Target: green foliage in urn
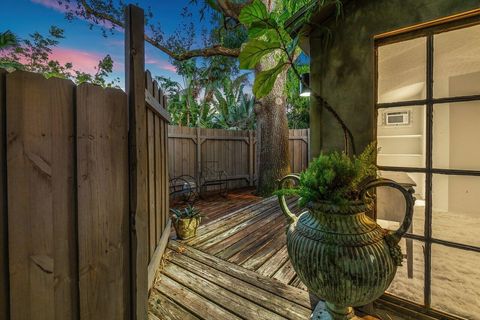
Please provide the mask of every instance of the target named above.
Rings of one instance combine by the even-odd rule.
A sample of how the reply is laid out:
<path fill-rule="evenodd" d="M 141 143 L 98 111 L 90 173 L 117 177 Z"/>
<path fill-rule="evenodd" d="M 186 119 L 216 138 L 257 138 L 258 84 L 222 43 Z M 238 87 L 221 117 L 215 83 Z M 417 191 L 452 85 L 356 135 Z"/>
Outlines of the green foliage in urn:
<path fill-rule="evenodd" d="M 359 200 L 361 190 L 365 183 L 376 178 L 377 168 L 375 164 L 376 154 L 376 144 L 372 143 L 358 156 L 349 157 L 345 153 L 334 152 L 326 154 L 322 154 L 311 162 L 308 169 L 301 174 L 298 188 L 283 189 L 278 191 L 276 195 L 296 195 L 300 196 L 299 205 L 304 206 L 310 202 L 328 202 L 335 205 L 342 206 L 347 205 L 352 201 Z"/>

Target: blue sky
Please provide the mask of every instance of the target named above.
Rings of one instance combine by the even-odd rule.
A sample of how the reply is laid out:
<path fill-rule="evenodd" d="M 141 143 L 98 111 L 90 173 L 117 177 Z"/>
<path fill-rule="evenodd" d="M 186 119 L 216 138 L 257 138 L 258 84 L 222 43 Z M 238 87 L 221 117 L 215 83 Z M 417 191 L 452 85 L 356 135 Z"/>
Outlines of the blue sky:
<path fill-rule="evenodd" d="M 56 0 L 0 0 L 2 9 L 0 13 L 0 31 L 10 30 L 22 38 L 26 38 L 31 33 L 37 31 L 46 35 L 50 26 L 55 25 L 65 30 L 65 37 L 55 51 L 53 57 L 63 63 L 72 62 L 77 69 L 93 73 L 94 67 L 102 57 L 107 54 L 111 55 L 114 61 L 114 72 L 113 77 L 119 77 L 121 81 L 120 87 L 124 87 L 124 33 L 117 31 L 105 38 L 97 26 L 92 31 L 86 21 L 78 20 L 70 22 L 65 19 L 63 11 Z M 180 14 L 183 7 L 188 4 L 189 0 L 160 0 L 153 1 L 141 0 L 136 3 L 145 8 L 150 7 L 155 16 L 155 20 L 159 22 L 167 36 L 176 30 L 181 20 Z M 179 77 L 176 73 L 167 56 L 148 44 L 146 44 L 146 60 L 147 68 L 155 75 L 161 75 L 179 81 Z M 197 26 L 207 22 L 201 22 L 195 17 Z"/>

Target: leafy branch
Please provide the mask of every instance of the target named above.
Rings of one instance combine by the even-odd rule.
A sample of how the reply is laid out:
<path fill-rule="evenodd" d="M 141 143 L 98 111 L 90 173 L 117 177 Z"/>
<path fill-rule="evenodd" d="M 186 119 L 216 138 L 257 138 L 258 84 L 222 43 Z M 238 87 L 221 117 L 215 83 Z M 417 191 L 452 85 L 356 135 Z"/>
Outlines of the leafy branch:
<path fill-rule="evenodd" d="M 295 62 L 300 54 L 300 49 L 298 46 L 299 38 L 298 34 L 293 40 L 283 26 L 286 20 L 290 15 L 285 13 L 280 14 L 274 11 L 269 13 L 265 5 L 259 0 L 254 0 L 251 4 L 244 7 L 239 17 L 240 22 L 248 27 L 249 41 L 243 46 L 239 56 L 240 62 L 240 67 L 244 69 L 253 69 L 267 56 L 275 56 L 277 60 L 276 64 L 272 69 L 258 71 L 253 88 L 253 92 L 257 98 L 261 98 L 270 93 L 278 77 L 281 72 L 290 68 L 302 83 L 302 85 L 310 89 L 311 93 L 316 99 L 326 110 L 332 114 L 335 119 L 340 125 L 344 133 L 345 144 L 344 149 L 346 154 L 350 154 L 351 150 L 355 155 L 355 147 L 353 134 L 336 110 L 317 92 L 310 87 L 302 78 Z M 318 9 L 318 6 L 310 6 L 311 11 Z"/>
<path fill-rule="evenodd" d="M 66 6 L 67 10 L 70 10 L 70 17 L 77 16 L 81 16 L 93 23 L 98 24 L 102 22 L 107 22 L 111 23 L 113 28 L 117 27 L 125 29 L 125 24 L 120 16 L 123 11 L 122 8 L 113 8 L 112 5 L 107 5 L 102 1 L 97 0 L 90 3 L 86 0 L 79 0 L 76 10 L 67 4 L 74 0 L 56 0 L 62 5 Z M 238 57 L 240 53 L 240 48 L 230 48 L 219 44 L 215 44 L 208 47 L 183 51 L 181 52 L 176 52 L 163 43 L 159 37 L 151 36 L 144 34 L 144 40 L 166 54 L 173 59 L 179 61 L 185 61 L 193 58 L 200 57 L 206 58 L 216 56 Z M 235 5 L 231 4 L 227 1 L 219 1 L 217 6 L 213 1 L 207 1 L 212 3 L 213 8 L 217 8 L 226 15 L 229 14 L 235 17 L 235 12 L 241 8 L 240 5 Z M 155 28 L 151 24 L 150 29 Z"/>

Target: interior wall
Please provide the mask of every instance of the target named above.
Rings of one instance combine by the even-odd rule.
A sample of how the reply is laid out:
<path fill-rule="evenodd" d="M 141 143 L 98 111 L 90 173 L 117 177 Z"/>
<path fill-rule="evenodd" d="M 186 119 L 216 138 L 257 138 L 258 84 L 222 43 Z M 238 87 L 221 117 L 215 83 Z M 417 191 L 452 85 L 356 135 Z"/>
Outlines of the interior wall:
<path fill-rule="evenodd" d="M 450 167 L 455 169 L 478 170 L 480 167 L 480 141 L 479 137 L 480 113 L 480 102 L 464 102 L 462 103 L 450 104 L 450 155 L 449 159 Z M 480 177 L 456 176 L 449 176 L 449 193 L 448 191 L 449 211 L 454 213 L 459 212 L 468 214 L 480 212 L 478 204 L 480 197 Z M 472 73 L 451 77 L 449 82 L 450 86 L 450 92 L 452 96 L 457 96 L 473 85 L 478 85 L 480 78 L 480 72 Z"/>
<path fill-rule="evenodd" d="M 461 1 L 441 0 L 391 0 L 387 1 L 355 0 L 345 4 L 342 17 L 338 19 L 333 18 L 326 23 L 332 33 L 327 46 L 325 28 L 318 28 L 311 33 L 310 40 L 311 64 L 311 82 L 312 88 L 321 94 L 339 113 L 353 132 L 357 151 L 363 150 L 373 139 L 376 125 L 374 112 L 375 92 L 374 35 L 474 9 L 480 7 L 480 0 Z M 340 127 L 328 112 L 323 112 L 319 103 L 312 97 L 311 108 L 311 130 L 312 156 L 318 155 L 322 150 L 343 149 L 343 134 Z"/>
<path fill-rule="evenodd" d="M 377 133 L 377 138 L 379 150 L 377 160 L 377 164 L 382 166 L 401 167 L 423 167 L 425 164 L 425 152 L 424 148 L 425 130 L 425 107 L 401 107 L 397 108 L 391 108 L 379 110 Z M 411 111 L 410 125 L 402 126 L 383 126 L 383 116 L 384 112 L 398 112 L 401 111 Z M 415 181 L 415 193 L 424 199 L 425 194 L 425 180 L 423 174 L 408 173 L 408 176 Z"/>

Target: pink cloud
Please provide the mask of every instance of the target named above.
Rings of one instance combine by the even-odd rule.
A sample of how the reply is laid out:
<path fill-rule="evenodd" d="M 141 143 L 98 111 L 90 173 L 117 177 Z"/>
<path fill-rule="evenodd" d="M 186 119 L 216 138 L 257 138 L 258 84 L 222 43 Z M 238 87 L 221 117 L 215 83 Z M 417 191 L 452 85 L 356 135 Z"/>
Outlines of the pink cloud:
<path fill-rule="evenodd" d="M 58 12 L 65 13 L 67 12 L 65 5 L 73 6 L 76 4 L 65 4 L 63 5 L 59 4 L 58 0 L 29 0 L 33 3 L 41 5 L 50 9 L 52 9 Z M 103 27 L 108 29 L 112 29 L 113 25 L 111 22 L 107 21 L 99 21 L 98 24 Z M 123 31 L 117 27 L 114 29 L 120 32 L 124 32 Z M 85 20 L 85 18 L 81 17 L 79 17 L 80 19 Z"/>
<path fill-rule="evenodd" d="M 167 61 L 154 58 L 150 57 L 147 54 L 145 58 L 145 63 L 151 65 L 158 67 L 159 69 L 175 73 L 177 72 L 177 68 Z"/>
<path fill-rule="evenodd" d="M 99 62 L 104 56 L 97 53 L 90 52 L 76 49 L 64 48 L 55 48 L 50 57 L 52 60 L 56 60 L 62 64 L 70 62 L 73 64 L 74 69 L 92 74 L 97 72 L 96 68 Z M 114 63 L 114 71 L 121 71 L 121 64 L 117 63 Z"/>
<path fill-rule="evenodd" d="M 65 13 L 66 12 L 66 8 L 62 5 L 59 4 L 57 0 L 31 0 L 31 2 L 41 5 L 59 12 Z"/>

